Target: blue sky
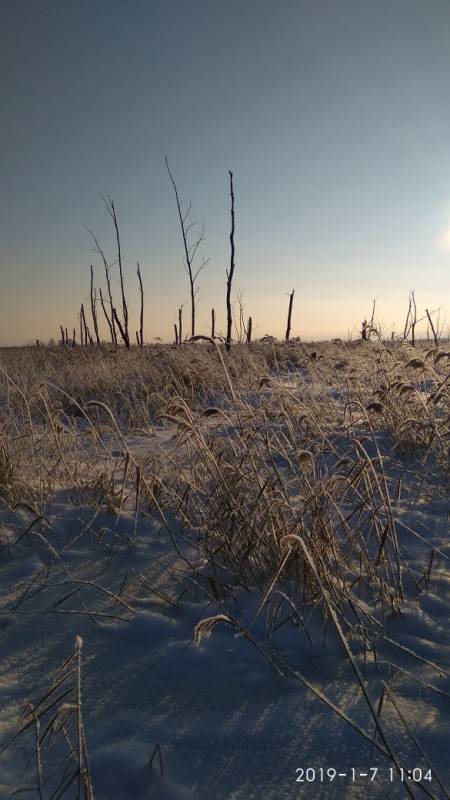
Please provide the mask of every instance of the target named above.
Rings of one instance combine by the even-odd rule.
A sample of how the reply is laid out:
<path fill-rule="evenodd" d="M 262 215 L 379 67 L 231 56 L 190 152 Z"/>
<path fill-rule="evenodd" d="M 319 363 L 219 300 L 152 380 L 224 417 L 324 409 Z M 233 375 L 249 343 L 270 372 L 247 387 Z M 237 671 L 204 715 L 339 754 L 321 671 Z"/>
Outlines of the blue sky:
<path fill-rule="evenodd" d="M 112 262 L 116 256 L 112 228 L 100 195 L 113 197 L 119 217 L 133 325 L 138 315 L 136 260 L 140 260 L 146 293 L 145 335 L 170 340 L 178 306 L 188 301 L 188 286 L 182 264 L 182 248 L 173 194 L 164 163 L 166 153 L 183 199 L 192 202 L 193 218 L 206 225 L 202 255 L 211 259 L 199 282 L 198 329 L 208 331 L 211 306 L 216 308 L 219 330 L 225 327 L 225 272 L 229 258 L 229 168 L 234 171 L 236 200 L 236 289 L 242 289 L 247 313 L 252 315 L 256 335 L 284 333 L 288 291 L 296 290 L 292 333 L 306 339 L 348 334 L 370 311 L 373 297 L 377 297 L 378 315 L 386 330 L 402 328 L 409 290 L 415 289 L 419 309 L 450 306 L 450 3 L 446 0 L 164 0 L 5 1 L 2 5 L 0 64 L 2 76 L 0 181 L 0 344 L 56 337 L 60 323 L 77 328 L 77 313 L 89 290 L 89 264 L 94 263 L 97 285 L 103 286 L 101 266 L 83 224 L 93 228 Z"/>

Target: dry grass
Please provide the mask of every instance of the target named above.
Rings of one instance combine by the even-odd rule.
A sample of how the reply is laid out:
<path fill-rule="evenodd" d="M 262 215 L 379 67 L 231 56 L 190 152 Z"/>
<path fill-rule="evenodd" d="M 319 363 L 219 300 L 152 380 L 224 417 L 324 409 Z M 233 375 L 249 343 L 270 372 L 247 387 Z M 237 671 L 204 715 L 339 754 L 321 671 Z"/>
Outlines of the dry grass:
<path fill-rule="evenodd" d="M 216 603 L 217 615 L 201 622 L 195 634 L 200 641 L 220 621 L 242 629 L 225 604 L 238 586 L 259 594 L 255 621 L 264 615 L 265 627 L 263 641 L 248 629 L 243 632 L 281 674 L 299 679 L 313 691 L 317 690 L 271 650 L 271 639 L 282 626 L 293 626 L 302 637 L 311 638 L 305 611 L 313 609 L 341 642 L 378 733 L 377 747 L 397 765 L 395 753 L 361 676 L 358 659 L 375 660 L 377 644 L 388 638 L 387 622 L 401 611 L 407 597 L 427 587 L 438 547 L 423 540 L 423 573 L 412 572 L 398 530 L 400 503 L 418 504 L 449 484 L 450 408 L 450 349 L 379 343 L 327 343 L 312 345 L 265 342 L 234 347 L 228 355 L 209 343 L 175 348 L 159 345 L 129 352 L 112 348 L 3 350 L 0 355 L 0 502 L 9 515 L 21 506 L 28 509 L 34 520 L 25 534 L 51 549 L 56 564 L 61 552 L 51 530 L 45 527 L 47 509 L 58 491 L 74 507 L 91 507 L 93 518 L 101 507 L 118 516 L 124 508 L 156 519 L 168 533 L 188 579 L 181 588 Z M 176 602 L 142 576 L 135 575 L 120 586 L 103 576 L 101 585 L 87 575 L 84 584 L 95 604 L 79 607 L 78 614 L 133 614 L 133 595 L 144 586 L 171 603 Z M 178 446 L 169 453 L 154 445 L 165 426 L 172 430 Z M 134 450 L 133 437 L 148 437 L 148 452 Z M 341 710 L 320 694 L 320 698 L 355 727 Z M 118 551 L 133 544 L 116 535 Z M 89 532 L 101 547 L 104 541 L 92 525 Z M 65 574 L 64 587 L 76 588 L 73 576 Z M 49 583 L 49 573 L 38 577 L 43 590 Z M 83 531 L 61 546 L 68 548 L 83 535 Z M 443 668 L 427 662 L 438 674 Z M 23 596 L 32 596 L 28 585 Z"/>

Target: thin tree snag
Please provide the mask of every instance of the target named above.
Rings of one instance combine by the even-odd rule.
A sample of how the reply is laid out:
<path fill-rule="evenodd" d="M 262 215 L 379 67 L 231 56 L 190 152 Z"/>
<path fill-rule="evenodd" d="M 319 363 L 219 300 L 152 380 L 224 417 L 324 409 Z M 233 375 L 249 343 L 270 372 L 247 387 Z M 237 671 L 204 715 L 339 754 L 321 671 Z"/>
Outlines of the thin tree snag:
<path fill-rule="evenodd" d="M 215 311 L 213 307 L 211 310 L 211 338 L 214 339 L 215 337 Z"/>
<path fill-rule="evenodd" d="M 112 311 L 113 305 L 113 301 L 111 288 L 110 269 L 104 253 L 96 237 L 91 229 L 86 228 L 95 244 L 94 251 L 98 253 L 102 259 L 105 271 L 106 282 L 107 286 L 110 311 L 110 315 L 107 314 L 103 300 L 101 290 L 100 291 L 100 296 L 104 313 L 107 320 L 110 331 L 112 344 L 117 344 L 117 338 Z"/>
<path fill-rule="evenodd" d="M 144 310 L 144 294 L 141 274 L 139 262 L 137 262 L 137 273 L 139 281 L 140 293 L 140 328 L 138 340 L 138 344 L 142 349 L 143 345 L 143 332 Z"/>
<path fill-rule="evenodd" d="M 82 303 L 81 308 L 81 313 L 80 311 L 81 317 L 82 329 L 84 333 L 84 345 L 88 345 L 88 331 L 86 322 L 84 309 L 84 305 Z M 83 344 L 83 340 L 82 338 L 82 342 Z"/>
<path fill-rule="evenodd" d="M 110 318 L 106 309 L 101 289 L 99 289 L 100 299 L 103 311 L 109 328 L 111 339 L 112 344 L 116 344 L 117 340 L 115 330 L 114 320 Z"/>
<path fill-rule="evenodd" d="M 289 296 L 289 301 L 288 312 L 286 332 L 285 339 L 286 342 L 289 341 L 291 329 L 291 323 L 292 313 L 294 294 L 294 288 Z"/>
<path fill-rule="evenodd" d="M 181 306 L 178 311 L 178 344 L 181 345 L 182 343 L 182 310 L 183 306 Z"/>
<path fill-rule="evenodd" d="M 130 348 L 130 344 L 128 335 L 124 328 L 120 319 L 118 315 L 115 306 L 112 310 L 113 318 L 118 328 L 122 339 L 128 350 Z"/>
<path fill-rule="evenodd" d="M 184 265 L 188 275 L 191 307 L 191 336 L 195 336 L 196 304 L 196 298 L 198 290 L 196 287 L 196 283 L 198 276 L 202 270 L 207 264 L 209 259 L 203 260 L 199 267 L 194 271 L 194 262 L 198 249 L 204 238 L 204 230 L 203 226 L 198 238 L 191 243 L 189 241 L 189 233 L 196 223 L 192 222 L 190 215 L 191 209 L 190 203 L 185 214 L 182 210 L 182 204 L 174 178 L 169 167 L 167 155 L 165 161 L 166 166 L 174 191 L 181 231 L 184 251 L 185 261 Z M 181 336 L 179 330 L 179 339 L 181 344 Z"/>
<path fill-rule="evenodd" d="M 411 319 L 411 343 L 414 348 L 415 345 L 415 329 L 417 322 L 417 310 L 415 298 L 415 293 L 413 290 L 411 293 L 411 302 L 412 306 Z"/>
<path fill-rule="evenodd" d="M 73 328 L 72 345 L 73 348 L 75 348 L 76 344 L 76 333 L 75 328 Z"/>
<path fill-rule="evenodd" d="M 123 269 L 122 256 L 118 222 L 113 200 L 103 197 L 104 202 L 113 222 L 116 238 L 118 253 L 119 272 L 121 292 L 122 306 L 123 324 L 118 325 L 121 336 L 127 349 L 130 349 L 130 344 L 128 324 L 128 310 L 124 288 Z M 117 311 L 113 316 L 118 322 Z"/>
<path fill-rule="evenodd" d="M 96 306 L 96 293 L 94 289 L 94 274 L 93 267 L 91 264 L 90 269 L 91 277 L 90 290 L 91 312 L 93 321 L 93 325 L 96 338 L 97 344 L 100 344 L 100 338 L 99 334 L 97 317 Z"/>
<path fill-rule="evenodd" d="M 175 342 L 175 345 L 178 346 L 179 342 L 178 331 L 176 323 L 174 323 Z"/>
<path fill-rule="evenodd" d="M 80 326 L 80 344 L 82 347 L 83 343 L 83 314 L 82 312 L 83 306 L 81 305 L 79 316 Z"/>
<path fill-rule="evenodd" d="M 415 301 L 414 295 L 414 291 L 411 291 L 409 297 L 409 303 L 408 310 L 405 322 L 403 337 L 406 341 L 411 330 L 412 344 L 414 347 L 415 341 L 415 333 L 414 331 L 417 320 L 416 306 Z"/>
<path fill-rule="evenodd" d="M 64 346 L 65 342 L 65 338 L 64 329 L 62 325 L 60 323 L 61 339 L 61 345 Z"/>
<path fill-rule="evenodd" d="M 234 241 L 235 225 L 234 197 L 233 178 L 233 174 L 231 170 L 229 171 L 230 185 L 231 211 L 231 220 L 230 243 L 231 252 L 230 257 L 230 269 L 226 271 L 227 277 L 227 291 L 226 296 L 227 318 L 226 348 L 229 352 L 231 345 L 232 321 L 231 290 L 232 290 L 232 282 L 235 266 L 235 245 Z"/>
<path fill-rule="evenodd" d="M 432 321 L 431 316 L 428 310 L 429 309 L 426 309 L 426 313 L 433 335 L 436 348 L 437 346 L 438 348 L 438 337 Z"/>
<path fill-rule="evenodd" d="M 370 332 L 372 332 L 375 330 L 374 325 L 374 318 L 376 306 L 376 297 L 373 301 L 371 318 L 369 324 L 369 339 L 370 337 Z"/>
<path fill-rule="evenodd" d="M 252 334 L 252 317 L 250 316 L 248 320 L 247 329 L 247 339 L 246 337 L 247 344 L 251 344 Z"/>

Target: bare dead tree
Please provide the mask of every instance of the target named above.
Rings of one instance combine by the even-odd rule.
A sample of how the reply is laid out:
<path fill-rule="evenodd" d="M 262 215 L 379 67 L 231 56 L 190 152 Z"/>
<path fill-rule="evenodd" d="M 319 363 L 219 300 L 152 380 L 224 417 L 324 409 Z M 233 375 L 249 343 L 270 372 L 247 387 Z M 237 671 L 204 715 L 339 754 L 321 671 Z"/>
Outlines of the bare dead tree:
<path fill-rule="evenodd" d="M 115 328 L 115 324 L 113 316 L 110 318 L 106 309 L 101 289 L 99 289 L 100 300 L 102 307 L 110 332 L 111 340 L 112 344 L 117 344 L 117 338 Z"/>
<path fill-rule="evenodd" d="M 245 321 L 245 311 L 244 294 L 242 289 L 238 289 L 236 293 L 236 303 L 232 306 L 233 321 L 236 332 L 237 341 L 240 343 L 246 340 L 247 332 Z"/>
<path fill-rule="evenodd" d="M 231 214 L 230 248 L 231 249 L 230 258 L 230 268 L 226 271 L 227 277 L 226 308 L 227 306 L 227 325 L 226 348 L 229 352 L 231 345 L 232 319 L 231 293 L 232 289 L 232 282 L 235 266 L 235 245 L 234 241 L 235 227 L 234 193 L 233 180 L 233 174 L 231 170 L 229 172 L 230 184 Z"/>
<path fill-rule="evenodd" d="M 178 346 L 179 342 L 179 338 L 178 331 L 176 323 L 174 323 L 175 342 L 175 345 Z"/>
<path fill-rule="evenodd" d="M 408 309 L 406 317 L 405 322 L 403 337 L 406 341 L 411 330 L 413 323 L 413 304 L 414 292 L 412 291 L 409 296 L 409 302 Z"/>
<path fill-rule="evenodd" d="M 143 348 L 143 335 L 144 313 L 144 295 L 142 279 L 139 262 L 137 262 L 137 273 L 139 281 L 140 295 L 140 324 L 139 339 L 138 343 L 141 348 Z"/>
<path fill-rule="evenodd" d="M 65 342 L 65 335 L 63 326 L 60 323 L 61 339 L 61 345 L 64 346 Z"/>
<path fill-rule="evenodd" d="M 291 323 L 292 313 L 294 294 L 294 290 L 293 288 L 292 293 L 289 294 L 289 301 L 288 312 L 286 332 L 285 337 L 285 342 L 289 341 L 290 334 L 291 330 Z"/>
<path fill-rule="evenodd" d="M 80 313 L 82 330 L 84 334 L 84 336 L 82 336 L 82 345 L 83 343 L 83 338 L 84 340 L 84 345 L 86 345 L 87 347 L 88 341 L 88 336 L 89 334 L 85 316 L 84 306 L 85 305 L 81 304 L 81 309 Z"/>
<path fill-rule="evenodd" d="M 411 312 L 411 299 L 409 296 L 409 304 L 404 327 L 403 335 L 403 339 L 406 340 L 409 332 L 409 320 Z"/>
<path fill-rule="evenodd" d="M 65 329 L 65 343 L 67 346 L 69 342 L 68 331 L 67 326 Z"/>
<path fill-rule="evenodd" d="M 215 311 L 213 307 L 211 310 L 211 338 L 214 339 L 215 337 Z"/>
<path fill-rule="evenodd" d="M 84 306 L 83 303 L 81 307 L 81 311 L 83 330 L 83 335 L 84 337 L 83 339 L 83 343 L 86 347 L 88 343 L 87 328 L 84 311 Z"/>
<path fill-rule="evenodd" d="M 403 339 L 406 340 L 411 333 L 411 342 L 412 346 L 415 346 L 415 331 L 417 324 L 418 324 L 427 318 L 431 325 L 436 345 L 439 340 L 439 323 L 437 329 L 435 327 L 431 321 L 431 317 L 434 311 L 429 312 L 426 309 L 426 314 L 419 318 L 417 316 L 417 310 L 415 298 L 415 292 L 414 290 L 410 292 L 409 299 L 409 305 L 404 328 Z"/>
<path fill-rule="evenodd" d="M 252 334 L 252 317 L 250 316 L 248 320 L 247 327 L 247 336 L 246 340 L 247 344 L 251 344 Z"/>
<path fill-rule="evenodd" d="M 376 297 L 373 301 L 371 318 L 369 323 L 369 327 L 371 331 L 375 330 L 374 325 L 374 320 L 376 305 Z"/>
<path fill-rule="evenodd" d="M 417 322 L 417 310 L 414 290 L 411 293 L 412 302 L 411 325 L 411 343 L 414 348 L 415 345 L 415 329 Z"/>
<path fill-rule="evenodd" d="M 119 317 L 117 311 L 115 307 L 113 307 L 112 312 L 112 317 L 116 324 L 123 342 L 124 342 L 125 346 L 129 349 L 130 345 L 128 333 L 123 326 L 122 322 Z"/>
<path fill-rule="evenodd" d="M 179 196 L 177 187 L 169 166 L 167 157 L 166 155 L 165 160 L 166 167 L 174 190 L 178 215 L 180 224 L 184 251 L 184 266 L 188 276 L 189 282 L 191 309 L 191 336 L 195 336 L 195 328 L 196 298 L 198 293 L 197 280 L 200 273 L 208 263 L 209 259 L 204 259 L 198 268 L 194 268 L 195 260 L 199 246 L 204 240 L 204 226 L 202 226 L 200 235 L 196 238 L 190 240 L 190 233 L 197 224 L 191 220 L 191 203 L 189 203 L 186 213 L 182 209 L 182 202 Z"/>
<path fill-rule="evenodd" d="M 110 313 L 108 314 L 103 300 L 101 290 L 100 291 L 100 295 L 102 307 L 110 331 L 112 344 L 117 344 L 117 336 L 112 312 L 113 304 L 112 292 L 111 287 L 110 268 L 103 250 L 100 245 L 95 235 L 91 229 L 87 228 L 86 229 L 93 240 L 95 245 L 94 252 L 97 252 L 100 256 L 103 262 L 105 273 L 108 295 Z"/>
<path fill-rule="evenodd" d="M 72 345 L 73 348 L 75 348 L 76 344 L 76 333 L 75 328 L 73 328 Z"/>
<path fill-rule="evenodd" d="M 370 320 L 364 319 L 361 324 L 361 339 L 364 341 L 369 341 L 372 334 L 374 334 L 381 338 L 381 327 L 376 323 L 375 319 L 376 299 L 374 299 L 372 303 L 372 311 Z"/>
<path fill-rule="evenodd" d="M 178 344 L 181 345 L 183 340 L 182 339 L 182 312 L 183 306 L 182 304 L 178 311 Z"/>
<path fill-rule="evenodd" d="M 435 344 L 436 347 L 438 347 L 438 337 L 434 326 L 432 320 L 431 315 L 428 309 L 426 309 L 426 314 L 432 331 Z"/>
<path fill-rule="evenodd" d="M 94 331 L 96 338 L 97 344 L 100 344 L 100 339 L 98 325 L 96 306 L 96 292 L 94 289 L 94 274 L 93 267 L 91 264 L 90 269 L 91 278 L 90 287 L 90 293 L 91 311 L 93 323 Z"/>
<path fill-rule="evenodd" d="M 113 222 L 115 231 L 118 254 L 118 259 L 121 293 L 123 322 L 119 327 L 118 325 L 124 343 L 128 350 L 130 347 L 130 343 L 128 322 L 129 316 L 124 287 L 123 268 L 121 246 L 118 222 L 114 203 L 112 199 L 103 197 L 107 210 Z M 117 311 L 115 317 L 117 323 Z"/>
<path fill-rule="evenodd" d="M 415 298 L 415 291 L 411 290 L 409 297 L 409 302 L 408 311 L 405 323 L 404 336 L 405 341 L 408 337 L 409 333 L 411 333 L 411 343 L 414 348 L 415 344 L 415 329 L 417 322 L 417 310 Z"/>

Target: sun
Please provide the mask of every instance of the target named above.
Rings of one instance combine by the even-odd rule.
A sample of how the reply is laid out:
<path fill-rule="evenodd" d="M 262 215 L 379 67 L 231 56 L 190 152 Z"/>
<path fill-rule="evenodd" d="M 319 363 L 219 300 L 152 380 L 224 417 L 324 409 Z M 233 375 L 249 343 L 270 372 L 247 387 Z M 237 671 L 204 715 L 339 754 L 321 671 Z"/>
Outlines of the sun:
<path fill-rule="evenodd" d="M 435 241 L 436 248 L 442 253 L 446 253 L 450 252 L 450 228 L 439 235 Z"/>

